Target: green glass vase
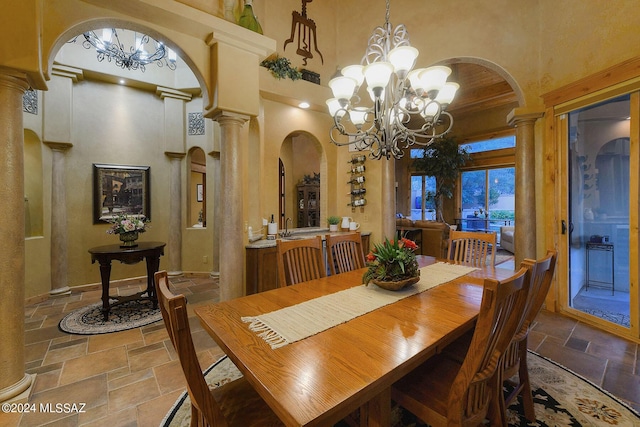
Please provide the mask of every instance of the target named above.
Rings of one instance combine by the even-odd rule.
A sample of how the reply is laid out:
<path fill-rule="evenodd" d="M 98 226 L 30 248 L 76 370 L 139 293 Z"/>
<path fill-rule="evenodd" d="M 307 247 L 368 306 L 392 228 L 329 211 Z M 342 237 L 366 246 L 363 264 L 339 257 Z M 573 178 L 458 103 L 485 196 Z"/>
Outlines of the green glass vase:
<path fill-rule="evenodd" d="M 252 7 L 252 0 L 245 0 L 244 8 L 239 18 L 238 23 L 241 26 L 250 30 L 258 33 L 263 35 L 263 30 L 254 13 Z"/>

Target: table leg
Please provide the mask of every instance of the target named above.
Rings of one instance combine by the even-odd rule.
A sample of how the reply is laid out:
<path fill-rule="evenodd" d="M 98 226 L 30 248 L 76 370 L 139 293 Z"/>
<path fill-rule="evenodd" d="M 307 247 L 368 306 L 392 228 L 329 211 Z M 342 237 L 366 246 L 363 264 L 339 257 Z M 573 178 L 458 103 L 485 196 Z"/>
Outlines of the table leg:
<path fill-rule="evenodd" d="M 109 301 L 109 287 L 111 266 L 111 262 L 109 259 L 100 260 L 100 270 L 102 286 L 102 310 L 104 321 L 107 321 L 110 308 Z"/>
<path fill-rule="evenodd" d="M 158 271 L 160 262 L 160 256 L 146 256 L 147 274 L 147 294 L 151 299 L 153 303 L 153 309 L 157 308 L 157 299 L 155 289 L 154 274 Z"/>
<path fill-rule="evenodd" d="M 391 389 L 387 388 L 373 398 L 365 405 L 365 409 L 361 411 L 361 415 L 365 415 L 367 419 L 366 421 L 366 425 L 372 427 L 388 427 L 391 423 Z"/>

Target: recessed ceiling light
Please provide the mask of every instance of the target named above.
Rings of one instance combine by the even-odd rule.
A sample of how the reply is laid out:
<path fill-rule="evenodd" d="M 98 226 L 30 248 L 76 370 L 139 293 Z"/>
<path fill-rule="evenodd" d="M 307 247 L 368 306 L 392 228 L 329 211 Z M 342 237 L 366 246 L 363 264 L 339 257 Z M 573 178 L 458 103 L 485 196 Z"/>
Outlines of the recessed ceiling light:
<path fill-rule="evenodd" d="M 299 108 L 306 109 L 310 107 L 310 104 L 307 102 L 302 102 L 299 104 Z"/>
<path fill-rule="evenodd" d="M 121 84 L 125 84 L 125 80 L 124 79 L 120 79 L 119 82 Z"/>

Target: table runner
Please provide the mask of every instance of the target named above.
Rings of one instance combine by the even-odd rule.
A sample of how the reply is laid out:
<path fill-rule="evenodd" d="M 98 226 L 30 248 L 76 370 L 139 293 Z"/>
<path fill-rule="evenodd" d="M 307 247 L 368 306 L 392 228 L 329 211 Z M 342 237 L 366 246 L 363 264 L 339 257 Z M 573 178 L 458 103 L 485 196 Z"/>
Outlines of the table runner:
<path fill-rule="evenodd" d="M 281 347 L 308 337 L 387 305 L 463 276 L 477 269 L 476 268 L 460 265 L 439 262 L 420 269 L 420 281 L 413 285 L 398 291 L 389 291 L 372 284 L 365 286 L 357 286 L 341 291 L 306 301 L 302 303 L 257 316 L 241 317 L 242 322 L 249 323 L 249 329 L 257 333 L 262 338 L 274 349 Z"/>

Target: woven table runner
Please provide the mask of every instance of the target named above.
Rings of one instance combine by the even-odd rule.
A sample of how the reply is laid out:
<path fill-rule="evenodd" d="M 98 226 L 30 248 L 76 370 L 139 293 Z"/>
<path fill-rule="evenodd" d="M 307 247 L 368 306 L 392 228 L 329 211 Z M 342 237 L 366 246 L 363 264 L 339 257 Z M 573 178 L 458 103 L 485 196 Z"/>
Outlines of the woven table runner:
<path fill-rule="evenodd" d="M 380 288 L 372 284 L 365 286 L 358 286 L 310 300 L 295 305 L 257 316 L 242 317 L 243 322 L 249 323 L 249 329 L 255 332 L 269 344 L 272 350 L 303 339 L 392 303 L 427 290 L 465 275 L 477 269 L 476 268 L 439 262 L 420 269 L 420 281 L 399 291 L 391 291 Z"/>

